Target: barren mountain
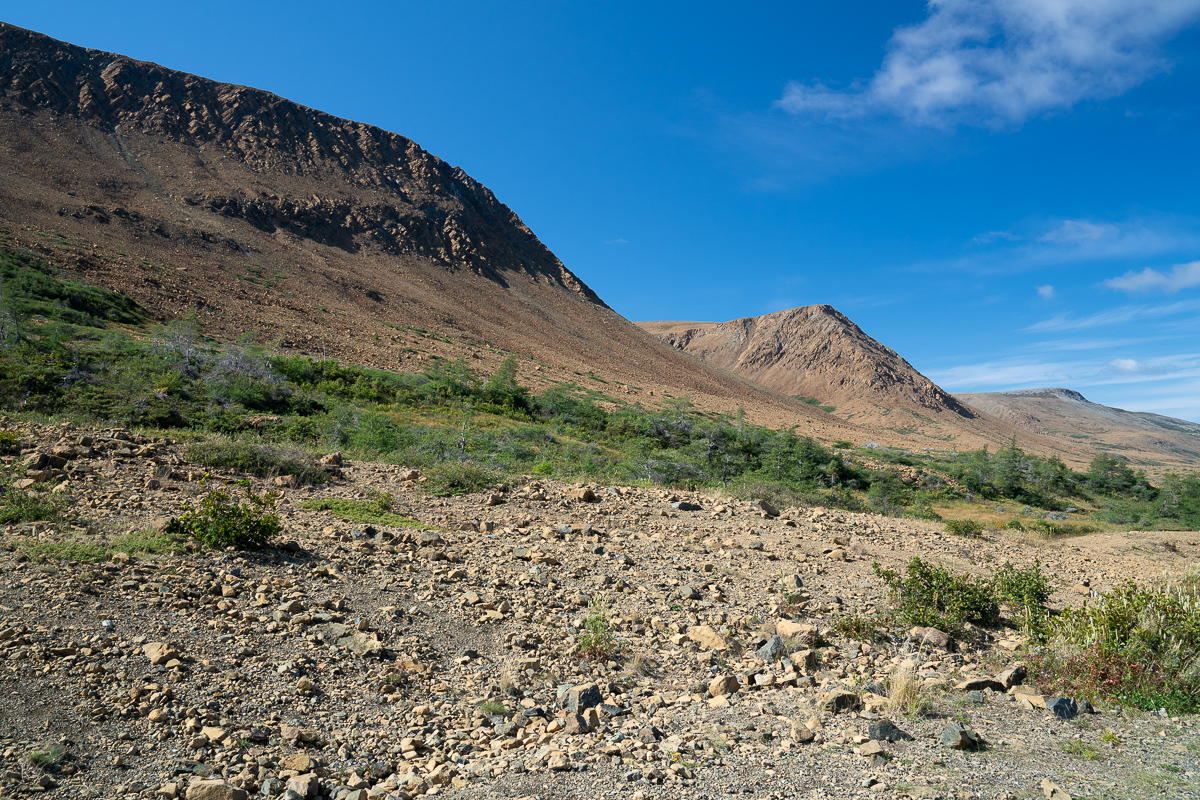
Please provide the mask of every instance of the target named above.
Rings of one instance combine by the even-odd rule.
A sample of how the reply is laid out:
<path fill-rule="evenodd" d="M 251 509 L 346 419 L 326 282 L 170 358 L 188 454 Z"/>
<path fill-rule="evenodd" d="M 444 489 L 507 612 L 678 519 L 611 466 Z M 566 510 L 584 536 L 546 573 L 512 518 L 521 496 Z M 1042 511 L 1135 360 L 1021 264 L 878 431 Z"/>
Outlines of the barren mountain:
<path fill-rule="evenodd" d="M 1193 466 L 1200 462 L 1200 424 L 1146 412 L 1132 412 L 1091 402 L 1078 392 L 1062 388 L 1047 388 L 990 393 L 967 393 L 955 395 L 961 401 L 1029 432 L 1082 442 L 1095 449 L 1128 456 L 1137 465 L 1189 464 Z"/>
<path fill-rule="evenodd" d="M 784 393 L 814 399 L 837 406 L 871 404 L 890 409 L 911 409 L 934 414 L 951 413 L 971 420 L 976 414 L 919 373 L 894 351 L 865 334 L 857 325 L 829 305 L 814 305 L 720 323 L 670 322 L 642 322 L 637 324 L 674 347 Z"/>
<path fill-rule="evenodd" d="M 570 379 L 653 404 L 665 396 L 690 394 L 696 405 L 726 411 L 743 405 L 753 419 L 803 424 L 814 436 L 863 438 L 864 434 L 799 403 L 674 352 L 616 314 L 558 260 L 527 226 L 487 188 L 401 135 L 323 114 L 260 90 L 215 82 L 118 55 L 73 46 L 0 22 L 0 231 L 8 247 L 30 248 L 93 282 L 127 293 L 163 319 L 195 308 L 207 333 L 228 340 L 252 331 L 276 346 L 392 369 L 418 369 L 433 356 L 470 358 L 488 372 L 509 352 L 522 356 L 521 378 L 536 385 Z"/>
<path fill-rule="evenodd" d="M 1007 441 L 1016 429 L 993 419 L 976 417 L 830 308 L 794 326 L 801 331 L 828 329 L 837 346 L 816 350 L 825 378 L 815 383 L 765 381 L 794 362 L 733 372 L 709 365 L 654 338 L 610 309 L 484 186 L 403 136 L 312 110 L 261 90 L 215 82 L 118 55 L 85 49 L 0 22 L 0 247 L 31 249 L 75 275 L 130 295 L 160 319 L 171 319 L 193 308 L 206 333 L 229 341 L 249 333 L 279 349 L 335 357 L 386 369 L 419 370 L 435 357 L 464 358 L 488 374 L 510 353 L 520 356 L 519 377 L 534 388 L 570 379 L 625 400 L 651 405 L 684 395 L 702 410 L 729 411 L 742 406 L 753 422 L 789 426 L 826 441 L 846 439 L 915 448 L 970 448 Z M 1069 441 L 1019 433 L 1030 450 L 1059 452 L 1068 462 L 1085 464 L 1091 453 Z M 837 405 L 837 418 L 794 398 L 801 394 Z"/>

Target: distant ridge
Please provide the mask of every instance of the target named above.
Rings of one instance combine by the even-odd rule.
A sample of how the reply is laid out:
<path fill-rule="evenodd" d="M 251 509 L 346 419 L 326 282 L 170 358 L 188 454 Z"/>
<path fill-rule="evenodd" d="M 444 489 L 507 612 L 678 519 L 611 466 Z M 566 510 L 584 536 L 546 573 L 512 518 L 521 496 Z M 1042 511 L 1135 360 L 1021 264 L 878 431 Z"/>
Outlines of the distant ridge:
<path fill-rule="evenodd" d="M 1200 424 L 1146 412 L 1135 412 L 1109 407 L 1089 401 L 1079 392 L 1063 388 L 1044 388 L 985 393 L 959 393 L 956 398 L 1027 432 L 1079 442 L 1095 449 L 1129 457 L 1134 461 L 1159 460 L 1193 465 L 1200 464 Z"/>

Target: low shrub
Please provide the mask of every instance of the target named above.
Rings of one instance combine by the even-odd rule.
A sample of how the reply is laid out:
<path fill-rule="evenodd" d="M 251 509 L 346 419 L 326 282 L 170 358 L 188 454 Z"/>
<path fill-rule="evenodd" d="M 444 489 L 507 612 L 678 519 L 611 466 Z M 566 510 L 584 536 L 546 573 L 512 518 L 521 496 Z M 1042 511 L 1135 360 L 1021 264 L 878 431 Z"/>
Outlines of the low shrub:
<path fill-rule="evenodd" d="M 958 631 L 967 620 L 993 626 L 999 619 L 998 606 L 994 598 L 991 581 L 964 575 L 954 575 L 941 565 L 927 563 L 914 556 L 907 566 L 905 575 L 881 567 L 876 563 L 872 565 L 875 574 L 889 586 L 898 618 L 908 625 L 929 626 L 948 632 Z"/>
<path fill-rule="evenodd" d="M 497 471 L 468 462 L 444 462 L 428 468 L 424 473 L 426 478 L 425 489 L 431 494 L 442 497 L 462 495 L 482 491 L 497 484 L 501 477 Z"/>
<path fill-rule="evenodd" d="M 255 494 L 247 481 L 238 483 L 245 489 L 245 502 L 236 502 L 226 490 L 220 489 L 211 490 L 194 509 L 190 509 L 169 524 L 168 533 L 187 535 L 210 547 L 223 548 L 251 549 L 266 546 L 282 529 L 279 516 L 267 511 L 276 496 L 272 492 L 264 495 Z"/>
<path fill-rule="evenodd" d="M 22 537 L 14 540 L 15 548 L 36 563 L 53 560 L 89 563 L 109 560 L 113 553 L 124 552 L 133 555 L 154 555 L 183 553 L 186 549 L 183 545 L 183 537 L 163 532 L 142 530 L 131 532 L 107 542 L 91 535 L 71 535 L 47 538 Z"/>
<path fill-rule="evenodd" d="M 618 646 L 608 615 L 607 605 L 602 598 L 594 598 L 589 605 L 589 612 L 583 623 L 583 633 L 579 643 L 579 653 L 582 658 L 593 661 L 607 661 L 617 652 Z"/>
<path fill-rule="evenodd" d="M 277 446 L 230 439 L 212 439 L 190 445 L 185 453 L 189 460 L 213 469 L 228 469 L 260 477 L 271 477 L 279 475 L 292 475 L 303 484 L 322 484 L 328 481 L 328 476 L 322 468 L 308 460 L 303 452 Z"/>
<path fill-rule="evenodd" d="M 0 487 L 0 524 L 11 524 L 42 521 L 47 522 L 58 522 L 62 519 L 69 503 L 69 495 L 62 493 L 52 493 L 40 488 L 17 488 L 13 485 L 24 475 L 22 470 L 14 469 L 7 472 L 4 486 Z"/>
<path fill-rule="evenodd" d="M 1013 618 L 1027 635 L 1037 635 L 1043 630 L 1049 618 L 1046 603 L 1051 594 L 1048 577 L 1041 571 L 1040 559 L 1030 567 L 1023 569 L 1017 568 L 1007 561 L 994 573 L 992 581 L 993 594 L 998 602 L 1008 604 L 1013 611 Z"/>
<path fill-rule="evenodd" d="M 32 749 L 26 755 L 26 759 L 31 766 L 43 771 L 52 771 L 57 769 L 61 766 L 66 753 L 65 748 L 58 744 L 48 743 Z"/>
<path fill-rule="evenodd" d="M 1078 609 L 1067 609 L 1054 621 L 1045 644 L 1034 652 L 1031 659 L 1034 680 L 1047 691 L 1115 702 L 1143 709 L 1166 708 L 1173 712 L 1194 712 L 1200 710 L 1200 598 L 1194 585 L 1167 586 L 1148 588 L 1129 582 L 1103 595 L 1095 602 Z"/>
<path fill-rule="evenodd" d="M 866 616 L 856 613 L 833 620 L 830 626 L 835 633 L 851 639 L 871 642 L 881 640 L 886 636 L 887 620 L 874 616 Z"/>
<path fill-rule="evenodd" d="M 984 526 L 976 520 L 970 519 L 954 519 L 945 521 L 945 528 L 947 532 L 953 535 L 963 536 L 973 538 L 979 538 L 982 534 L 984 530 Z"/>

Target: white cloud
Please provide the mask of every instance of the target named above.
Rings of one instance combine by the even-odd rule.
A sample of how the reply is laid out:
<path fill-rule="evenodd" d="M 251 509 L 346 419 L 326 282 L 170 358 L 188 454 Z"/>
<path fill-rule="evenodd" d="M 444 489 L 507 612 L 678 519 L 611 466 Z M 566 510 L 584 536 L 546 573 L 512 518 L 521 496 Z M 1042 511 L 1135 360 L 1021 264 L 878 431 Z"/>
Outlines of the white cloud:
<path fill-rule="evenodd" d="M 631 243 L 629 241 L 622 238 L 607 240 L 602 243 L 605 245 L 627 245 Z"/>
<path fill-rule="evenodd" d="M 1044 285 L 1036 287 L 1036 291 L 1040 297 L 1047 300 L 1054 298 L 1056 292 L 1054 286 L 1050 285 Z"/>
<path fill-rule="evenodd" d="M 1008 241 L 1018 241 L 1020 237 L 1008 231 L 988 231 L 972 238 L 972 243 L 981 244 L 988 244 L 999 240 Z"/>
<path fill-rule="evenodd" d="M 1104 280 L 1102 285 L 1119 290 L 1134 293 L 1157 291 L 1171 293 L 1184 289 L 1200 286 L 1200 260 L 1174 266 L 1170 272 L 1166 274 L 1150 268 L 1139 271 L 1130 271 L 1121 276 Z"/>
<path fill-rule="evenodd" d="M 1038 114 L 1069 107 L 1084 100 L 1116 97 L 1169 67 L 1159 47 L 1200 15 L 1200 0 L 930 0 L 928 17 L 920 23 L 895 29 L 882 65 L 869 81 L 859 82 L 846 89 L 832 89 L 820 83 L 789 83 L 777 105 L 790 113 L 845 119 L 890 113 L 918 124 L 941 126 L 963 122 L 996 125 L 1018 124 Z"/>
<path fill-rule="evenodd" d="M 1139 374 L 1142 370 L 1142 366 L 1136 359 L 1122 358 L 1120 359 L 1114 359 L 1108 362 L 1108 366 L 1115 372 L 1130 375 L 1134 375 Z"/>

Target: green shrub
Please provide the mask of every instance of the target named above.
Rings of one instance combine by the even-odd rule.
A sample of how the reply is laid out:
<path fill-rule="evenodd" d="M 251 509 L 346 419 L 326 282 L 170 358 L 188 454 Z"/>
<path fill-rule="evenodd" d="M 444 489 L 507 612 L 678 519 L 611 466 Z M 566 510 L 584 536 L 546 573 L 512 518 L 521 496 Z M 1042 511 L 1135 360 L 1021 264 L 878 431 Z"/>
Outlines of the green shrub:
<path fill-rule="evenodd" d="M 500 479 L 499 472 L 468 462 L 444 462 L 428 468 L 424 473 L 426 478 L 425 489 L 431 494 L 442 497 L 460 495 L 482 491 L 497 484 Z"/>
<path fill-rule="evenodd" d="M 589 612 L 583 623 L 583 633 L 579 645 L 579 653 L 582 658 L 593 661 L 607 661 L 618 651 L 618 645 L 608 615 L 607 606 L 603 598 L 593 598 L 589 606 Z"/>
<path fill-rule="evenodd" d="M 869 641 L 877 641 L 884 638 L 887 626 L 887 620 L 873 616 L 866 616 L 856 613 L 833 620 L 830 626 L 833 631 L 844 637 L 856 640 Z"/>
<path fill-rule="evenodd" d="M 328 477 L 324 470 L 307 460 L 302 452 L 271 445 L 254 443 L 242 440 L 212 439 L 193 444 L 187 448 L 186 455 L 189 460 L 210 468 L 232 470 L 261 477 L 272 477 L 278 475 L 292 475 L 303 484 L 321 484 L 327 482 Z"/>
<path fill-rule="evenodd" d="M 831 445 L 836 449 L 849 449 L 853 448 L 853 443 L 847 440 L 837 440 Z"/>
<path fill-rule="evenodd" d="M 1026 531 L 1026 527 L 1018 518 L 1012 518 L 1005 523 L 1003 527 L 1007 530 L 1022 531 Z"/>
<path fill-rule="evenodd" d="M 914 557 L 907 566 L 905 575 L 881 567 L 876 563 L 872 565 L 874 572 L 890 589 L 898 617 L 907 624 L 934 627 L 947 632 L 958 631 L 967 620 L 993 626 L 1000 618 L 990 581 L 965 575 L 953 575 L 943 566 L 924 562 Z"/>
<path fill-rule="evenodd" d="M 1013 617 L 1018 623 L 1027 635 L 1035 635 L 1042 631 L 1048 620 L 1048 611 L 1046 603 L 1051 594 L 1048 577 L 1042 572 L 1039 559 L 1033 566 L 1025 569 L 1019 569 L 1006 561 L 993 575 L 992 584 L 994 596 L 999 603 L 1007 603 L 1013 610 Z"/>
<path fill-rule="evenodd" d="M 275 498 L 275 494 L 258 495 L 253 492 L 247 481 L 238 483 L 245 489 L 246 500 L 238 504 L 225 489 L 213 489 L 202 499 L 197 507 L 189 510 L 171 523 L 168 532 L 190 536 L 210 547 L 248 549 L 266 546 L 282 529 L 279 517 L 267 510 Z"/>
<path fill-rule="evenodd" d="M 1054 622 L 1046 643 L 1032 654 L 1031 664 L 1036 682 L 1049 691 L 1105 700 L 1144 709 L 1166 708 L 1177 713 L 1200 711 L 1200 598 L 1194 585 L 1143 588 L 1131 582 L 1118 587 L 1088 606 L 1064 611 Z"/>
<path fill-rule="evenodd" d="M 953 535 L 975 538 L 979 538 L 982 534 L 984 530 L 984 526 L 976 520 L 970 519 L 953 519 L 945 521 L 945 528 L 947 532 Z"/>
<path fill-rule="evenodd" d="M 33 766 L 43 771 L 52 771 L 60 767 L 65 756 L 65 750 L 60 744 L 46 743 L 26 753 L 26 760 Z"/>

